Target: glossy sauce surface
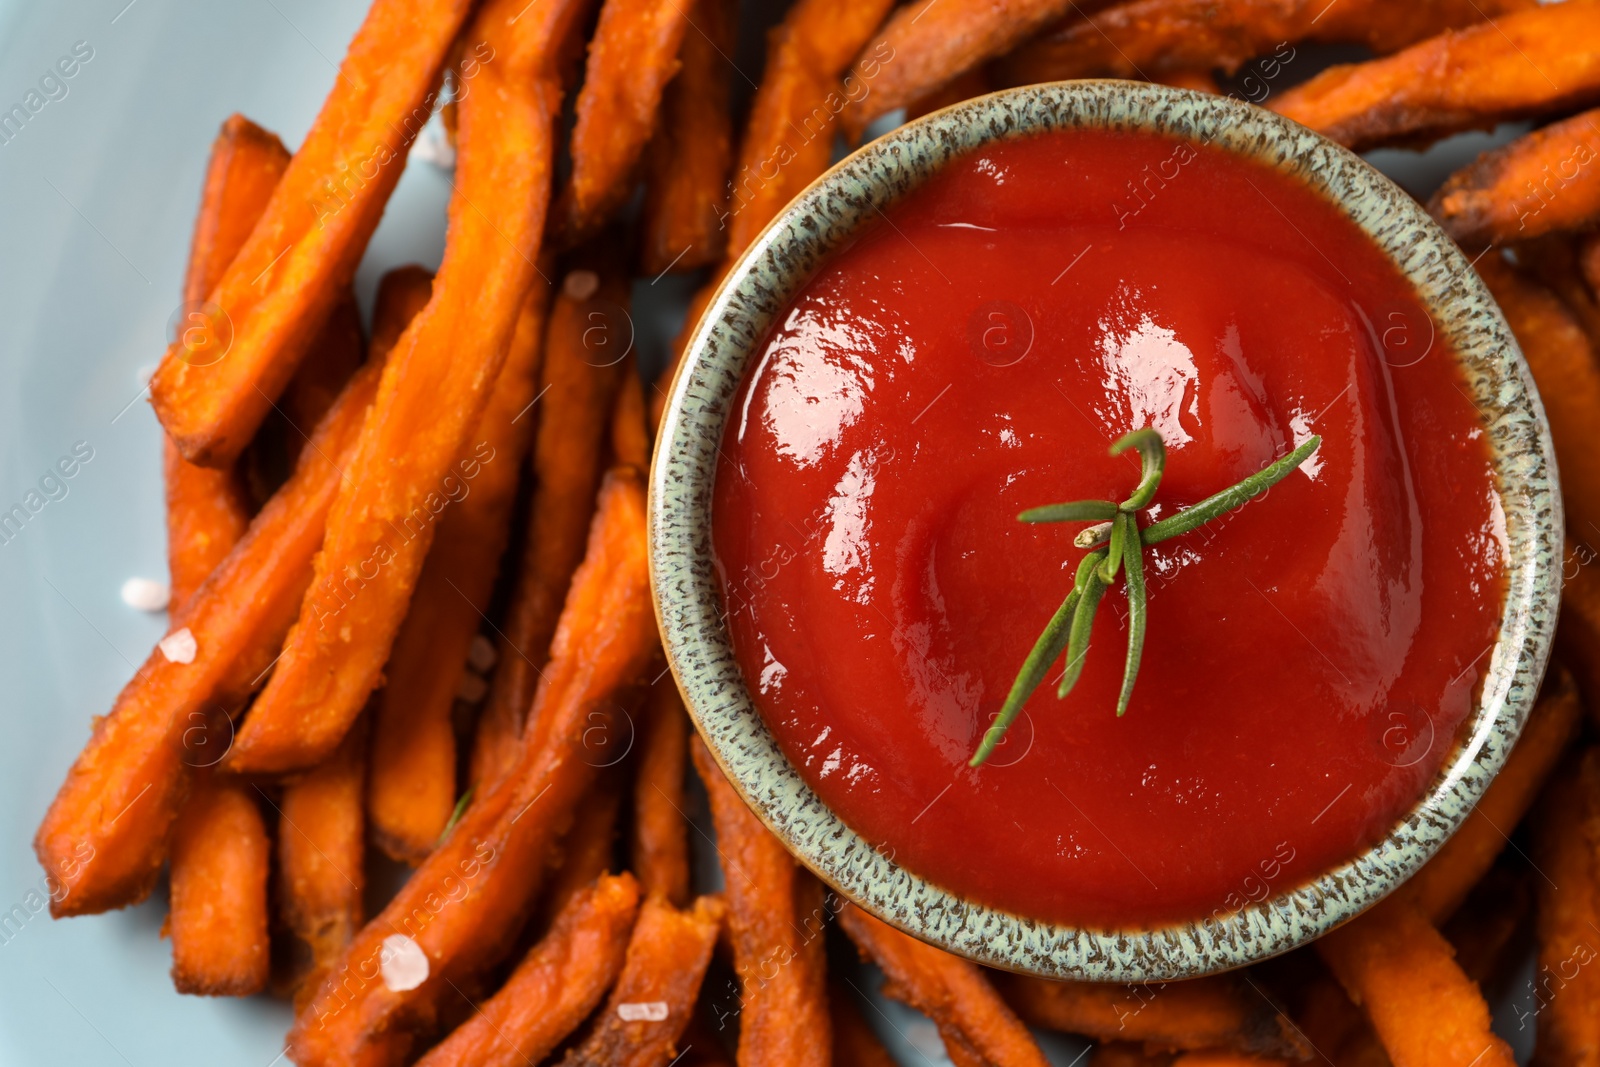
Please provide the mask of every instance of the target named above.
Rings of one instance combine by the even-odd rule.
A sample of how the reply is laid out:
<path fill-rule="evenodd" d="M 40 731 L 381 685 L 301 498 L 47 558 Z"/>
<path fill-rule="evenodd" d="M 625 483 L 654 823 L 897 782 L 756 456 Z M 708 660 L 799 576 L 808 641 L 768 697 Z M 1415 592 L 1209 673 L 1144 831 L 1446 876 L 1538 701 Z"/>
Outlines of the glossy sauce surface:
<path fill-rule="evenodd" d="M 1027 916 L 1110 929 L 1216 916 L 1308 880 L 1380 838 L 1436 774 L 1469 710 L 1502 609 L 1505 537 L 1483 428 L 1453 360 L 1405 281 L 1348 219 L 1292 179 L 1213 149 L 1141 134 L 1057 133 L 991 146 L 951 166 L 826 262 L 779 320 L 734 403 L 715 489 L 713 537 L 735 649 L 755 700 L 790 760 L 843 819 L 902 865 L 957 893 Z M 1139 479 L 1136 457 L 1106 455 L 1115 437 L 1148 424 L 1168 445 L 1167 473 L 1147 523 L 1223 489 L 1320 433 L 1323 447 L 1272 492 L 1193 534 L 1146 549 L 1150 620 L 1138 685 L 1126 717 L 1113 714 L 1127 645 L 1121 582 L 1103 601 L 1081 681 L 1064 702 L 1047 681 L 987 766 L 965 766 L 1033 641 L 1072 584 L 1079 524 L 1026 526 L 1014 518 L 1024 508 L 1068 499 L 1123 499 Z"/>

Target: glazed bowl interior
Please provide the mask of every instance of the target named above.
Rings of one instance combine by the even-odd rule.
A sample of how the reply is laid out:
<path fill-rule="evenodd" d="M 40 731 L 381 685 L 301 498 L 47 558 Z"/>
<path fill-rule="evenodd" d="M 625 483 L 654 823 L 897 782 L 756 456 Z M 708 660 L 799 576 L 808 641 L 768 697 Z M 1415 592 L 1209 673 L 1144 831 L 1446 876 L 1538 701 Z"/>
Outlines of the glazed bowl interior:
<path fill-rule="evenodd" d="M 668 658 L 705 743 L 745 800 L 801 861 L 851 901 L 914 936 L 984 964 L 1045 977 L 1142 982 L 1198 976 L 1259 960 L 1302 944 L 1361 912 L 1415 872 L 1459 826 L 1503 762 L 1532 705 L 1549 653 L 1558 602 L 1562 517 L 1554 460 L 1538 395 L 1508 326 L 1465 258 L 1410 197 L 1358 157 L 1284 118 L 1229 99 L 1139 83 L 1096 81 L 1033 86 L 969 101 L 903 126 L 845 159 L 789 206 L 736 264 L 702 319 L 672 388 L 651 476 L 650 553 L 656 604 Z M 1478 697 L 1440 770 L 1418 802 L 1372 848 L 1310 882 L 1213 918 L 1138 930 L 1090 929 L 1038 921 L 959 897 L 895 863 L 892 850 L 857 834 L 823 803 L 787 760 L 753 704 L 725 627 L 711 540 L 711 505 L 723 432 L 735 393 L 778 315 L 823 259 L 887 207 L 954 160 L 990 142 L 1071 129 L 1141 130 L 1214 145 L 1294 176 L 1335 204 L 1372 239 L 1412 285 L 1461 366 L 1466 387 L 1483 417 L 1505 519 L 1507 581 L 1504 608 Z"/>

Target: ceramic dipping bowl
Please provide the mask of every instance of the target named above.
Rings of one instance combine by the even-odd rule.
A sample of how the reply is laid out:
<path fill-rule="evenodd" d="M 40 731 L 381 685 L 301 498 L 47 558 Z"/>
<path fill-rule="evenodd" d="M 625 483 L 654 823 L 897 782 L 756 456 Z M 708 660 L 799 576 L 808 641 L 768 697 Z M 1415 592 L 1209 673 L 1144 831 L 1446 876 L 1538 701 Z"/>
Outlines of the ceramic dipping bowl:
<path fill-rule="evenodd" d="M 1563 520 L 1553 450 L 1532 378 L 1501 313 L 1460 251 L 1407 194 L 1355 155 L 1285 118 L 1231 99 L 1140 83 L 1089 81 L 1030 86 L 962 103 L 904 125 L 843 160 L 790 204 L 734 266 L 701 320 L 671 389 L 650 481 L 649 543 L 656 607 L 670 663 L 703 740 L 745 801 L 802 863 L 854 904 L 918 938 L 985 965 L 1051 978 L 1144 982 L 1193 977 L 1250 963 L 1294 948 L 1349 920 L 1411 876 L 1457 829 L 1502 765 L 1530 710 L 1548 660 L 1559 599 Z M 721 595 L 712 553 L 710 512 L 720 444 L 732 400 L 779 313 L 822 260 L 887 207 L 955 160 L 992 142 L 1076 128 L 1149 131 L 1218 146 L 1297 177 L 1335 204 L 1379 246 L 1413 285 L 1462 366 L 1465 385 L 1482 414 L 1502 499 L 1508 548 L 1507 597 L 1479 696 L 1439 773 L 1413 807 L 1372 848 L 1310 881 L 1220 916 L 1150 929 L 1089 929 L 1039 921 L 962 898 L 897 864 L 825 806 L 780 750 L 752 702 L 722 620 Z"/>

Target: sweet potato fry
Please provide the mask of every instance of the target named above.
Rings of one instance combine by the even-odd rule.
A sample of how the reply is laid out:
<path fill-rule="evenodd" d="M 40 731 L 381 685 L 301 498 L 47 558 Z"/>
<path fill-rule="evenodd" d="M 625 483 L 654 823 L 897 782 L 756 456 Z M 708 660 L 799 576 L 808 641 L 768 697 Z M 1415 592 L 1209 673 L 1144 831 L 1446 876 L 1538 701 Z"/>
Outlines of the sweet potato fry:
<path fill-rule="evenodd" d="M 884 0 L 798 0 L 769 37 L 765 72 L 754 99 L 738 157 L 728 211 L 728 254 L 731 259 L 741 254 L 779 211 L 829 166 L 837 118 L 870 81 L 868 101 L 876 101 L 880 90 L 869 70 L 881 81 L 888 76 L 890 52 L 867 50 L 852 78 L 855 87 L 840 84 L 841 76 L 892 5 Z"/>
<path fill-rule="evenodd" d="M 55 916 L 94 913 L 138 902 L 148 894 L 166 857 L 169 828 L 188 790 L 192 765 L 211 761 L 197 746 L 227 735 L 219 714 L 235 709 L 260 681 L 275 658 L 311 578 L 311 560 L 321 542 L 326 516 L 359 440 L 362 425 L 377 390 L 381 366 L 373 362 L 359 371 L 321 424 L 295 473 L 253 521 L 245 536 L 195 594 L 174 625 L 174 636 L 186 630 L 194 642 L 193 661 L 184 662 L 187 642 L 178 640 L 172 660 L 158 647 L 120 693 L 111 713 L 95 722 L 93 735 L 73 766 L 35 836 L 35 851 L 47 872 L 76 871 L 72 892 L 52 905 Z"/>
<path fill-rule="evenodd" d="M 516 759 L 524 722 L 572 576 L 581 559 L 608 443 L 609 415 L 620 385 L 623 361 L 618 353 L 633 331 L 627 315 L 627 282 L 621 268 L 608 257 L 584 254 L 562 280 L 549 314 L 537 411 L 539 416 L 533 448 L 534 491 L 524 547 L 510 607 L 502 626 L 498 663 L 489 701 L 480 716 L 473 751 L 472 778 L 480 789 L 496 780 Z"/>
<path fill-rule="evenodd" d="M 376 842 L 392 857 L 415 865 L 435 846 L 456 803 L 456 749 L 452 707 L 471 644 L 484 620 L 506 543 L 522 465 L 532 437 L 533 419 L 528 416 L 538 382 L 548 290 L 536 279 L 525 302 L 490 401 L 458 462 L 461 479 L 450 476 L 445 489 L 465 494 L 443 515 L 391 654 L 385 687 L 377 696 L 367 802 Z"/>
<path fill-rule="evenodd" d="M 296 458 L 306 438 L 335 400 L 345 384 L 364 360 L 366 348 L 359 307 L 352 290 L 347 289 L 342 299 L 336 303 L 278 403 L 292 434 L 291 444 Z"/>
<path fill-rule="evenodd" d="M 1600 304 L 1600 234 L 1589 234 L 1583 240 L 1578 252 L 1578 259 L 1582 275 L 1593 299 Z"/>
<path fill-rule="evenodd" d="M 556 212 L 568 240 L 578 241 L 593 234 L 613 216 L 629 195 L 638 162 L 655 129 L 665 87 L 678 72 L 680 51 L 688 26 L 688 0 L 605 0 L 589 48 L 584 81 L 576 102 L 571 146 L 572 172 Z"/>
<path fill-rule="evenodd" d="M 885 973 L 884 994 L 911 1006 L 934 1021 L 955 1063 L 989 1064 L 998 1067 L 1021 1064 L 1044 1065 L 1047 1061 L 1020 1019 L 1012 1012 L 977 966 L 903 934 L 848 903 L 839 911 L 839 921 L 863 957 L 874 961 Z"/>
<path fill-rule="evenodd" d="M 279 900 L 287 925 L 307 950 L 308 961 L 297 981 L 296 1002 L 301 1003 L 320 983 L 324 974 L 363 922 L 364 852 L 363 786 L 367 765 L 367 739 L 363 721 L 359 720 L 332 756 L 320 766 L 284 785 L 279 803 L 278 857 Z"/>
<path fill-rule="evenodd" d="M 1600 108 L 1554 123 L 1480 156 L 1475 162 L 1452 175 L 1427 203 L 1431 213 L 1458 242 L 1479 244 L 1526 240 L 1560 230 L 1580 228 L 1600 219 L 1600 164 L 1600 140 Z"/>
<path fill-rule="evenodd" d="M 365 356 L 365 340 L 353 291 L 348 290 L 327 318 L 303 361 L 235 464 L 249 501 L 256 507 L 263 505 L 287 478 L 316 425 Z"/>
<path fill-rule="evenodd" d="M 307 422 L 323 401 L 322 394 L 339 372 L 338 368 L 354 359 L 358 365 L 364 353 L 358 309 L 352 294 L 336 305 L 307 358 L 238 463 L 252 499 L 264 503 L 292 470 L 309 436 L 303 428 L 316 425 L 320 417 Z M 375 358 L 386 357 L 403 326 L 426 301 L 432 275 L 419 267 L 407 267 L 387 273 L 380 281 L 374 318 L 379 329 L 390 329 L 383 319 L 393 319 L 400 309 L 408 316 L 381 344 L 374 344 Z M 409 306 L 414 293 L 393 294 L 392 280 L 409 271 L 421 272 L 420 299 L 414 310 Z M 403 298 L 399 308 L 392 307 L 397 297 Z"/>
<path fill-rule="evenodd" d="M 180 329 L 205 328 L 207 317 L 202 305 L 255 226 L 291 157 L 279 138 L 236 113 L 225 121 L 211 149 L 183 290 L 185 313 Z M 169 612 L 176 617 L 184 603 L 230 551 L 249 525 L 249 507 L 235 470 L 199 467 L 185 460 L 175 444 L 163 434 L 170 588 Z"/>
<path fill-rule="evenodd" d="M 621 776 L 612 768 L 603 771 L 577 806 L 571 826 L 562 837 L 559 848 L 559 860 L 550 870 L 540 908 L 547 926 L 577 895 L 598 878 L 615 869 L 616 839 L 623 795 Z"/>
<path fill-rule="evenodd" d="M 1344 0 L 1331 6 L 1324 0 L 1235 0 L 1220 4 L 1212 0 L 1133 0 L 1082 19 L 1074 19 L 1020 47 L 995 65 L 1007 86 L 1089 77 L 1154 78 L 1178 72 L 1221 70 L 1231 75 L 1249 60 L 1304 41 L 1363 45 L 1379 54 L 1387 54 L 1448 30 L 1474 25 L 1489 17 L 1532 7 L 1535 0 L 1430 0 L 1401 5 L 1379 0 Z"/>
<path fill-rule="evenodd" d="M 1058 982 L 1020 976 L 1004 976 L 995 982 L 1008 1003 L 1027 1023 L 1106 1041 L 1135 1041 L 1170 1051 L 1221 1048 L 1262 1055 L 1296 1056 L 1309 1050 L 1293 1025 L 1270 1004 L 1235 978 L 1215 976 L 1185 981 L 1140 985 Z"/>
<path fill-rule="evenodd" d="M 249 526 L 249 505 L 235 469 L 211 469 L 188 463 L 169 439 L 163 439 L 163 451 L 170 587 L 169 612 L 176 617 L 195 590 L 226 556 Z"/>
<path fill-rule="evenodd" d="M 1508 836 L 1537 797 L 1539 789 L 1577 731 L 1582 710 L 1572 678 L 1561 671 L 1535 707 L 1505 765 L 1462 826 L 1428 863 L 1394 894 L 1413 903 L 1424 917 L 1437 924 L 1451 916 L 1505 848 Z"/>
<path fill-rule="evenodd" d="M 939 88 L 906 104 L 906 117 L 908 121 L 931 113 L 938 110 L 993 91 L 994 85 L 987 69 L 975 68 L 946 83 Z"/>
<path fill-rule="evenodd" d="M 348 50 L 331 93 L 274 192 L 264 215 L 208 299 L 228 321 L 211 322 L 196 338 L 171 345 L 151 382 L 152 401 L 164 426 L 189 461 L 223 467 L 240 453 L 294 372 L 332 308 L 344 292 L 402 170 L 409 144 L 428 118 L 444 58 L 473 5 L 469 0 L 375 0 Z"/>
<path fill-rule="evenodd" d="M 689 1020 L 727 909 L 717 897 L 700 897 L 691 909 L 681 912 L 656 896 L 643 903 L 628 947 L 624 967 L 592 1033 L 562 1059 L 562 1067 L 665 1067 L 677 1054 L 676 1045 Z"/>
<path fill-rule="evenodd" d="M 1591 717 L 1600 706 L 1600 637 L 1600 567 L 1595 566 L 1600 560 L 1600 536 L 1594 536 L 1586 543 L 1576 544 L 1569 539 L 1562 564 L 1563 572 L 1562 602 L 1556 637 L 1558 657 L 1572 672 Z"/>
<path fill-rule="evenodd" d="M 1218 1050 L 1215 1049 L 1185 1053 L 1172 1061 L 1172 1067 L 1289 1067 L 1290 1061 L 1252 1056 L 1230 1050 Z"/>
<path fill-rule="evenodd" d="M 1098 2 L 1066 0 L 923 0 L 903 5 L 862 50 L 853 71 L 864 83 L 865 93 L 852 96 L 841 121 L 847 139 L 855 143 L 873 120 L 929 94 L 994 57 L 1001 56 L 1063 16 L 1104 6 Z"/>
<path fill-rule="evenodd" d="M 174 985 L 181 994 L 244 996 L 264 990 L 269 971 L 267 885 L 270 846 L 254 788 L 236 779 L 208 773 L 201 775 L 172 832 L 171 908 L 165 928 L 172 938 Z"/>
<path fill-rule="evenodd" d="M 209 296 L 254 229 L 292 158 L 278 137 L 237 112 L 226 119 L 212 145 L 183 287 L 185 301 L 201 303 Z"/>
<path fill-rule="evenodd" d="M 852 993 L 832 982 L 829 995 L 833 1043 L 832 1063 L 841 1067 L 896 1067 L 896 1062 L 861 1015 L 854 1002 Z"/>
<path fill-rule="evenodd" d="M 1567 527 L 1579 539 L 1600 537 L 1600 451 L 1589 446 L 1588 437 L 1595 411 L 1600 411 L 1600 369 L 1593 346 L 1573 315 L 1554 294 L 1508 265 L 1498 252 L 1492 251 L 1477 261 L 1477 270 L 1501 308 L 1527 360 L 1544 404 L 1556 450 L 1567 514 Z"/>
<path fill-rule="evenodd" d="M 418 1061 L 418 1067 L 523 1067 L 540 1062 L 588 1016 L 620 973 L 639 906 L 639 889 L 631 874 L 605 876 L 573 896 L 542 940 L 529 952 L 500 990 L 443 1042 Z"/>
<path fill-rule="evenodd" d="M 1515 1063 L 1509 1046 L 1490 1030 L 1490 1014 L 1481 992 L 1456 964 L 1449 944 L 1408 897 L 1394 896 L 1315 943 L 1319 953 L 1349 994 L 1363 1008 L 1396 1067 L 1458 1067 L 1464 1063 L 1484 1067 L 1510 1067 Z"/>
<path fill-rule="evenodd" d="M 643 471 L 649 468 L 651 445 L 644 400 L 643 385 L 636 361 L 631 353 L 623 365 L 620 385 L 612 413 L 610 449 L 613 463 L 637 467 Z"/>
<path fill-rule="evenodd" d="M 532 6 L 499 0 L 481 9 L 467 38 L 494 50 L 495 60 L 481 65 L 472 90 L 461 102 L 459 159 L 444 258 L 428 306 L 409 326 L 393 350 L 355 461 L 329 518 L 315 577 L 275 671 L 244 723 L 229 758 L 236 773 L 284 772 L 316 764 L 336 745 L 379 681 L 458 471 L 463 447 L 486 406 L 533 278 L 548 196 L 553 118 L 560 94 L 548 46 L 564 40 L 567 27 L 584 10 L 584 0 L 556 0 Z"/>
<path fill-rule="evenodd" d="M 633 801 L 632 865 L 647 893 L 658 894 L 680 908 L 687 901 L 690 882 L 688 832 L 684 794 L 689 732 L 688 721 L 674 681 L 670 677 L 659 680 L 652 690 L 644 718 Z"/>
<path fill-rule="evenodd" d="M 1490 871 L 1441 930 L 1454 949 L 1457 961 L 1468 978 L 1494 996 L 1490 988 L 1497 978 L 1507 976 L 1527 942 L 1517 936 L 1524 933 L 1533 910 L 1533 888 L 1526 871 L 1501 863 Z"/>
<path fill-rule="evenodd" d="M 882 20 L 891 4 L 881 0 L 799 0 L 769 36 L 765 73 L 755 95 L 741 144 L 726 212 L 719 223 L 727 227 L 727 255 L 730 262 L 741 255 L 784 206 L 827 169 L 830 161 L 836 120 L 850 97 L 882 70 L 878 59 L 864 55 L 852 79 L 840 84 L 840 76 L 858 48 Z M 652 427 L 659 424 L 670 382 L 698 321 L 720 287 L 727 265 L 696 293 L 668 364 L 655 387 L 650 406 Z"/>
<path fill-rule="evenodd" d="M 1347 1067 L 1339 1051 L 1362 1035 L 1383 1054 L 1365 1017 L 1330 972 L 1318 962 L 1317 971 L 1293 990 L 1291 1007 L 1296 1033 L 1308 1043 L 1321 1062 L 1330 1059 L 1338 1067 Z"/>
<path fill-rule="evenodd" d="M 657 133 L 646 153 L 646 189 L 642 227 L 641 260 L 643 273 L 656 276 L 669 270 L 688 271 L 716 262 L 724 251 L 726 235 L 722 223 L 727 201 L 727 185 L 733 154 L 731 87 L 737 32 L 737 0 L 698 0 L 689 10 L 690 25 L 679 52 L 680 71 L 666 87 Z"/>
<path fill-rule="evenodd" d="M 1466 129 L 1483 128 L 1515 118 L 1558 112 L 1600 97 L 1600 51 L 1572 44 L 1600 38 L 1600 1 L 1574 0 L 1504 15 L 1485 24 L 1431 38 L 1394 55 L 1365 63 L 1333 67 L 1270 101 L 1268 106 L 1350 148 L 1362 149 L 1385 143 L 1427 141 Z"/>
<path fill-rule="evenodd" d="M 1600 842 L 1600 750 L 1590 748 L 1563 770 L 1541 802 L 1535 826 L 1535 862 L 1544 877 L 1539 880 L 1536 928 L 1539 947 L 1534 1003 L 1518 1022 L 1525 1023 L 1537 1016 L 1535 1064 L 1544 1065 L 1592 1064 L 1600 1061 L 1600 1013 L 1594 1009 L 1600 992 L 1600 950 L 1600 886 L 1597 882 L 1596 857 Z"/>
<path fill-rule="evenodd" d="M 1157 76 L 1156 81 L 1160 84 L 1193 91 L 1219 95 L 1223 92 L 1215 77 L 1209 71 L 1176 71 Z"/>
<path fill-rule="evenodd" d="M 740 981 L 739 1064 L 770 1066 L 826 1063 L 830 1046 L 826 980 L 823 903 L 819 885 L 809 873 L 801 870 L 783 846 L 746 806 L 698 737 L 693 742 L 693 760 L 708 793 L 724 877 L 735 969 Z"/>
<path fill-rule="evenodd" d="M 380 280 L 373 313 L 373 326 L 370 347 L 373 358 L 386 358 L 411 322 L 423 309 L 431 298 L 434 274 L 420 265 L 412 264 L 389 270 Z"/>
<path fill-rule="evenodd" d="M 1583 278 L 1580 235 L 1559 232 L 1516 243 L 1515 254 L 1519 268 L 1556 294 L 1579 321 L 1589 337 L 1591 347 L 1600 354 L 1600 303 Z"/>
<path fill-rule="evenodd" d="M 635 679 L 658 647 L 645 559 L 645 502 L 641 477 L 632 471 L 617 471 L 605 480 L 586 558 L 575 576 L 529 722 L 529 734 L 518 763 L 498 786 L 477 792 L 454 828 L 378 916 L 359 932 L 296 1021 L 290 1036 L 291 1058 L 303 1067 L 355 1063 L 376 1067 L 405 1063 L 439 1024 L 440 1004 L 456 1002 L 455 986 L 495 966 L 508 950 L 539 889 L 549 852 L 597 770 L 585 761 L 584 734 Z M 390 938 L 409 938 L 428 960 L 428 977 L 418 986 L 382 979 L 382 961 L 410 945 Z"/>

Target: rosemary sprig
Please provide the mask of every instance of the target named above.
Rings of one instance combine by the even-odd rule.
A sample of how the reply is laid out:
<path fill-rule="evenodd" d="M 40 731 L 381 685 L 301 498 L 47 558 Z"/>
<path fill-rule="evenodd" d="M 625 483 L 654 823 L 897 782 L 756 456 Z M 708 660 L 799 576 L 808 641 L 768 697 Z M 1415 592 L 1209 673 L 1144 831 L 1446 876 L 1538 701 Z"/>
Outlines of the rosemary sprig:
<path fill-rule="evenodd" d="M 443 842 L 463 816 L 472 801 L 475 791 L 475 785 L 470 787 L 460 796 L 438 840 L 439 844 Z"/>
<path fill-rule="evenodd" d="M 1087 521 L 1094 523 L 1075 536 L 1075 546 L 1091 550 L 1079 564 L 1072 589 L 1044 629 L 1023 664 L 996 719 L 986 731 L 969 765 L 976 768 L 986 761 L 1056 660 L 1065 652 L 1066 662 L 1056 696 L 1065 698 L 1077 682 L 1089 647 L 1095 612 L 1120 571 L 1124 573 L 1129 609 L 1128 646 L 1124 677 L 1115 712 L 1120 718 L 1127 710 L 1140 666 L 1148 613 L 1143 548 L 1189 532 L 1262 494 L 1297 468 L 1320 446 L 1321 438 L 1314 435 L 1284 457 L 1233 486 L 1163 520 L 1141 528 L 1137 514 L 1152 503 L 1163 475 L 1166 458 L 1165 446 L 1157 430 L 1146 428 L 1130 432 L 1111 446 L 1112 456 L 1135 448 L 1141 457 L 1141 478 L 1133 493 L 1120 504 L 1094 500 L 1057 503 L 1023 511 L 1017 518 L 1028 523 Z"/>

